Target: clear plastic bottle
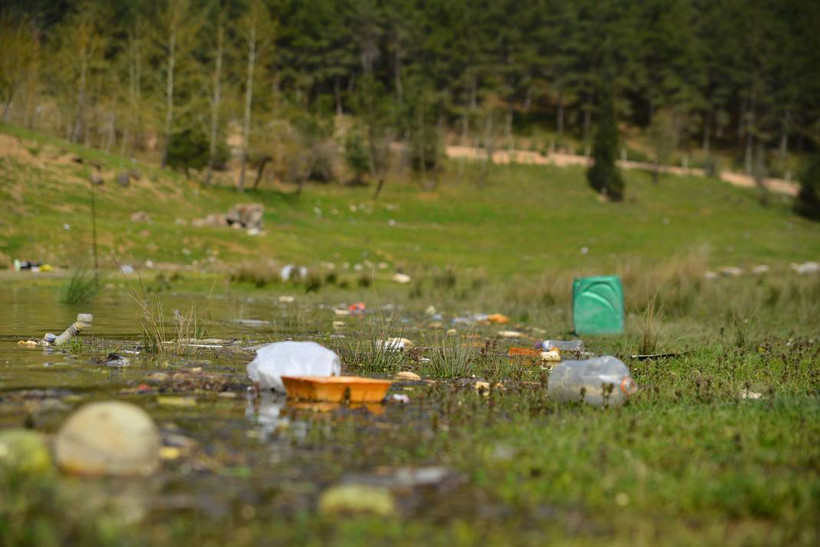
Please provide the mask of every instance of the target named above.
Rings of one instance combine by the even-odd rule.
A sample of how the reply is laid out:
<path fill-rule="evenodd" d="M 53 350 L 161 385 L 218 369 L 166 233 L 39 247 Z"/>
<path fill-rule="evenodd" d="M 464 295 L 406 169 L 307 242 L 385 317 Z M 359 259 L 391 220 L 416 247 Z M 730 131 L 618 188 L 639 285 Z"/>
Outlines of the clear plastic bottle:
<path fill-rule="evenodd" d="M 575 340 L 544 340 L 536 343 L 535 348 L 544 351 L 550 351 L 553 347 L 558 349 L 559 351 L 580 352 L 584 351 L 585 348 L 583 340 L 577 339 Z"/>
<path fill-rule="evenodd" d="M 618 406 L 624 403 L 628 397 L 637 391 L 637 386 L 625 364 L 617 358 L 610 356 L 603 356 L 581 361 L 565 361 L 556 366 L 549 375 L 548 393 L 551 397 L 560 401 L 581 401 L 598 406 Z"/>

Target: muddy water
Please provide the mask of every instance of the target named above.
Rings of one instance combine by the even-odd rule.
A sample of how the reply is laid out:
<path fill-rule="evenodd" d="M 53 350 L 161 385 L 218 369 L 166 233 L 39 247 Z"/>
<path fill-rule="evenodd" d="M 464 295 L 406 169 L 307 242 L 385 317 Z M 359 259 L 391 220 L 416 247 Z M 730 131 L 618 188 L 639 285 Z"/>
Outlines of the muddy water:
<path fill-rule="evenodd" d="M 141 311 L 127 293 L 105 292 L 89 305 L 69 306 L 58 304 L 54 289 L 17 288 L 0 291 L 0 427 L 32 427 L 47 434 L 54 433 L 70 412 L 88 401 L 117 399 L 132 402 L 147 410 L 161 427 L 165 446 L 173 448 L 156 478 L 137 489 L 134 500 L 155 524 L 191 514 L 230 519 L 251 512 L 259 517 L 312 510 L 322 489 L 352 476 L 367 481 L 392 481 L 390 469 L 408 458 L 399 450 L 404 442 L 411 447 L 429 435 L 430 419 L 424 407 L 425 386 L 396 386 L 393 391 L 410 393 L 412 403 L 353 408 L 294 404 L 270 393 L 255 396 L 244 371 L 254 344 L 289 338 L 314 339 L 332 347 L 341 341 L 333 333 L 333 311 L 319 304 L 280 304 L 276 298 L 196 297 L 162 294 L 166 316 L 176 308 L 184 312 L 195 306 L 198 319 L 206 327 L 204 337 L 224 340 L 229 350 L 206 350 L 184 357 L 146 355 L 139 351 Z M 93 326 L 81 335 L 84 344 L 69 351 L 49 348 L 28 348 L 18 344 L 19 339 L 40 339 L 46 331 L 59 334 L 80 312 L 94 314 Z M 401 498 L 404 509 L 418 512 L 428 506 L 422 494 Z M 129 366 L 110 366 L 105 362 L 110 351 L 116 351 L 129 360 Z M 161 401 L 168 397 L 193 399 L 192 406 L 169 406 Z M 464 481 L 445 472 L 443 481 L 458 486 Z M 360 451 L 378 452 L 367 459 L 358 456 Z M 371 474 L 377 467 L 384 476 Z M 420 464 L 436 464 L 431 459 Z"/>

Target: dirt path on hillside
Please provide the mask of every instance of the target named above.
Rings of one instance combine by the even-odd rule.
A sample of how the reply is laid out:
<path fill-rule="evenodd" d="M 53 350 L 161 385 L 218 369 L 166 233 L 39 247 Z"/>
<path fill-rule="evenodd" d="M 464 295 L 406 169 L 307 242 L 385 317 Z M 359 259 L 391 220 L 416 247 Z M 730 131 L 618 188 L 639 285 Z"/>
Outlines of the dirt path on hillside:
<path fill-rule="evenodd" d="M 540 165 L 551 165 L 562 167 L 577 165 L 591 165 L 591 160 L 583 156 L 563 153 L 555 153 L 545 156 L 537 152 L 516 150 L 500 150 L 493 153 L 493 162 L 497 164 L 508 164 L 512 163 Z M 486 153 L 484 149 L 465 146 L 447 146 L 446 151 L 447 156 L 455 159 L 462 158 L 472 160 L 486 160 Z M 798 195 L 798 187 L 796 183 L 781 179 L 767 178 L 764 182 L 767 189 L 773 192 L 794 196 Z M 721 172 L 720 179 L 737 187 L 754 188 L 756 183 L 751 176 L 730 172 Z M 671 166 L 663 166 L 660 172 L 682 176 L 706 176 L 705 170 L 697 168 L 686 168 Z M 646 170 L 650 171 L 654 169 L 654 165 L 650 163 L 627 161 L 617 161 L 618 166 L 624 169 Z"/>

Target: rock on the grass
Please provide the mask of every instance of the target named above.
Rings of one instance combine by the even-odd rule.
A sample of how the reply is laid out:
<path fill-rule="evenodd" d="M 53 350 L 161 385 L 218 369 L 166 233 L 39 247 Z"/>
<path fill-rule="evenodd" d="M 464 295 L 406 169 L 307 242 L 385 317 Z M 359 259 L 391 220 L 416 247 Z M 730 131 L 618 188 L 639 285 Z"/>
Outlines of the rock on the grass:
<path fill-rule="evenodd" d="M 11 429 L 0 432 L 0 472 L 4 471 L 16 474 L 29 475 L 42 475 L 52 471 L 52 460 L 46 443 L 42 435 L 33 431 L 22 429 Z"/>
<path fill-rule="evenodd" d="M 131 175 L 128 171 L 123 171 L 117 174 L 117 181 L 121 186 L 125 188 L 129 187 Z"/>
<path fill-rule="evenodd" d="M 57 435 L 55 445 L 55 458 L 59 467 L 66 472 L 84 475 L 118 475 L 122 476 L 149 475 L 158 469 L 160 461 L 159 453 L 161 442 L 159 431 L 151 417 L 141 408 L 129 403 L 114 401 L 86 404 L 68 418 Z"/>

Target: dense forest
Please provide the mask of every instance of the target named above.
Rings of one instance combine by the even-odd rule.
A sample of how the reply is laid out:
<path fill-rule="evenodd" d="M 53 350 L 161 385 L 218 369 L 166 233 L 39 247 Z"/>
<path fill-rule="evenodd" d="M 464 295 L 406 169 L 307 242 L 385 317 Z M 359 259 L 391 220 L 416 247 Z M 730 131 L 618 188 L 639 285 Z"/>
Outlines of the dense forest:
<path fill-rule="evenodd" d="M 208 176 L 227 159 L 229 140 L 242 166 L 239 186 L 245 186 L 245 168 L 271 162 L 284 179 L 330 178 L 326 147 L 340 140 L 348 163 L 358 177 L 383 170 L 393 143 L 403 143 L 415 168 L 436 171 L 443 142 L 492 147 L 520 146 L 516 136 L 529 135 L 528 147 L 589 153 L 601 97 L 612 97 L 619 128 L 650 136 L 656 161 L 682 149 L 705 157 L 719 149 L 748 174 L 763 163 L 776 174 L 791 153 L 815 150 L 820 124 L 820 6 L 816 0 L 450 0 L 442 1 L 380 0 L 6 0 L 0 10 L 0 102 L 3 120 L 129 155 L 153 154 L 165 164 L 207 168 Z"/>

